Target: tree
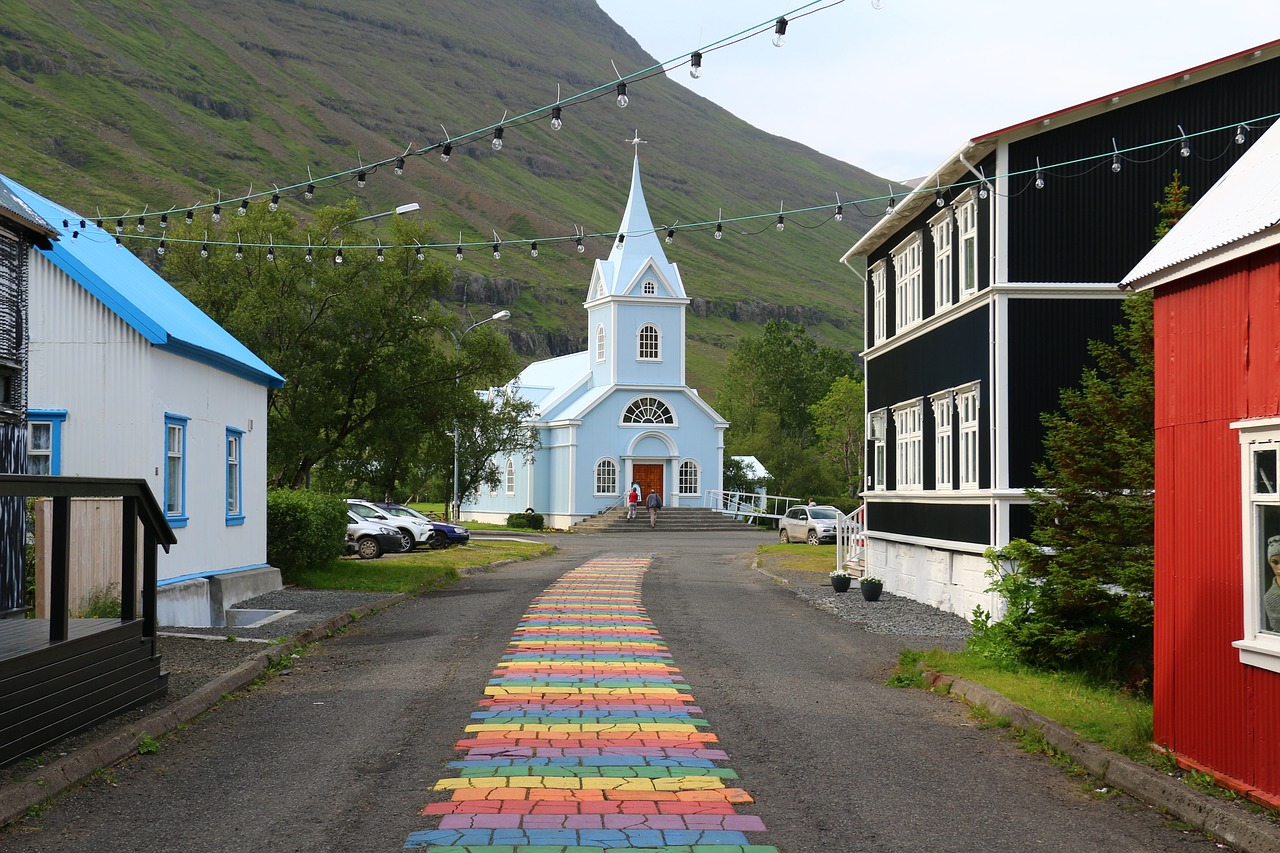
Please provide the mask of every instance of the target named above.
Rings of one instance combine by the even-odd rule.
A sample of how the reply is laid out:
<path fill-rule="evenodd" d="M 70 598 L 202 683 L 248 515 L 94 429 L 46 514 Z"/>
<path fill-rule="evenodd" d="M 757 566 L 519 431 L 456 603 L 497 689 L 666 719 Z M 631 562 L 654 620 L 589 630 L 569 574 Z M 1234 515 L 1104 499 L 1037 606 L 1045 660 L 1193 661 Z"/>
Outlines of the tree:
<path fill-rule="evenodd" d="M 861 491 L 864 475 L 865 437 L 865 422 L 864 417 L 865 399 L 863 382 L 848 376 L 840 376 L 832 384 L 826 396 L 810 407 L 819 453 L 841 474 L 842 488 L 852 500 Z"/>
<path fill-rule="evenodd" d="M 483 486 L 492 489 L 502 488 L 504 471 L 498 466 L 508 458 L 530 461 L 541 445 L 538 431 L 531 421 L 537 410 L 536 404 L 518 395 L 518 385 L 514 384 L 473 395 L 474 403 L 468 414 L 460 423 L 467 425 L 459 445 L 459 500 L 465 500 L 475 496 Z"/>
<path fill-rule="evenodd" d="M 1155 209 L 1160 213 L 1161 218 L 1155 229 L 1155 234 L 1153 242 L 1159 242 L 1192 206 L 1189 200 L 1189 188 L 1181 183 L 1179 170 L 1174 170 L 1172 181 L 1164 189 L 1164 198 L 1159 202 L 1155 203 Z"/>

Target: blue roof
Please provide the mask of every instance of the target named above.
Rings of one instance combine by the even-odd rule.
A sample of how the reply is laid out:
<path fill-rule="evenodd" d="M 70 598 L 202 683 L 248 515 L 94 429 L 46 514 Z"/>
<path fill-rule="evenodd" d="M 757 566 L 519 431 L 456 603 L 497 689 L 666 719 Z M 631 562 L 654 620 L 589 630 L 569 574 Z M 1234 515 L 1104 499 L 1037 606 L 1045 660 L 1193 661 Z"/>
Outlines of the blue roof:
<path fill-rule="evenodd" d="M 36 249 L 153 345 L 267 387 L 282 387 L 284 379 L 132 253 L 116 244 L 115 236 L 98 227 L 93 221 L 55 203 L 0 174 L 0 186 L 5 185 L 58 234 L 49 249 Z"/>

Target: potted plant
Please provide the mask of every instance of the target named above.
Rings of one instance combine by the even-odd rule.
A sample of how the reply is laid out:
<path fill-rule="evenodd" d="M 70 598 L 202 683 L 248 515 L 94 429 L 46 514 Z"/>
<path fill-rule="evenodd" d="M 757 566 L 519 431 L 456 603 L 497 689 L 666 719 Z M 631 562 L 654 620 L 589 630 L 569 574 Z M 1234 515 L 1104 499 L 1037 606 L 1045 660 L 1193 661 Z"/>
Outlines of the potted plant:
<path fill-rule="evenodd" d="M 847 568 L 842 566 L 835 569 L 829 573 L 830 581 L 833 588 L 836 593 L 841 593 L 846 592 L 850 588 L 853 575 Z"/>
<path fill-rule="evenodd" d="M 875 577 L 865 576 L 860 579 L 860 588 L 865 601 L 872 602 L 878 601 L 883 591 L 883 581 Z"/>

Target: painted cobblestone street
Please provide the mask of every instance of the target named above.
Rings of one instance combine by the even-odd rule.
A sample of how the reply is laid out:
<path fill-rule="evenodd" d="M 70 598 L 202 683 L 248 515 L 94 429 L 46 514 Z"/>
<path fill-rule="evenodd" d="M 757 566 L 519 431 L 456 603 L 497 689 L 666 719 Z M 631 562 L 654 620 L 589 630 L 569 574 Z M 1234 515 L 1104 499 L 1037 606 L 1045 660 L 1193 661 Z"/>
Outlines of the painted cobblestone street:
<path fill-rule="evenodd" d="M 672 657 L 641 603 L 641 581 L 651 561 L 648 557 L 605 555 L 569 571 L 533 601 L 517 628 L 463 739 L 455 744 L 463 757 L 447 765 L 459 775 L 438 780 L 434 790 L 452 792 L 448 801 L 429 803 L 421 813 L 439 827 L 410 833 L 404 847 L 446 853 L 598 853 L 601 849 L 671 853 L 778 853 L 775 847 L 752 844 L 746 834 L 766 831 L 759 816 L 738 813 L 736 806 L 754 802 L 746 790 L 733 786 L 738 774 L 721 764 L 727 761 Z"/>

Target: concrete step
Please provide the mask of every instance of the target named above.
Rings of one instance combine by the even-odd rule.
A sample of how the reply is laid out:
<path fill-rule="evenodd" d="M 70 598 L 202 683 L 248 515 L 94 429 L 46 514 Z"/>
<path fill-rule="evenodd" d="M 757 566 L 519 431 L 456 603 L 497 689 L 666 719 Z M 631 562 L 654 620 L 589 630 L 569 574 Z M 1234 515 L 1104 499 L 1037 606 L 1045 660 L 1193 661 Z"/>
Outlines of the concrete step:
<path fill-rule="evenodd" d="M 756 532 L 770 528 L 763 525 L 759 527 L 704 507 L 676 507 L 659 509 L 657 529 L 667 532 Z M 638 509 L 634 520 L 627 520 L 625 508 L 614 508 L 577 524 L 572 529 L 579 533 L 619 533 L 634 532 L 637 528 L 646 529 L 648 524 L 648 509 Z"/>

